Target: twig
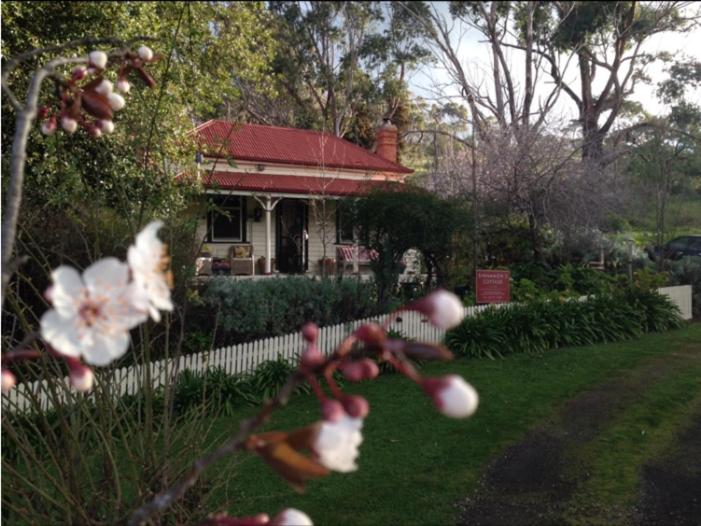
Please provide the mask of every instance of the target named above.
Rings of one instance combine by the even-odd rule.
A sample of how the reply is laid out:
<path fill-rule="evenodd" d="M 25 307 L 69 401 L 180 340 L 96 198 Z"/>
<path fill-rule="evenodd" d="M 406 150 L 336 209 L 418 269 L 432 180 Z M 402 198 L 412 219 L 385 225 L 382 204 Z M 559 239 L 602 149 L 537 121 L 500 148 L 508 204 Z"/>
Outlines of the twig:
<path fill-rule="evenodd" d="M 174 485 L 158 494 L 153 499 L 136 510 L 132 515 L 128 523 L 131 526 L 138 526 L 145 523 L 148 519 L 170 507 L 175 501 L 184 496 L 188 489 L 192 487 L 206 468 L 226 455 L 241 449 L 245 444 L 247 439 L 256 429 L 269 420 L 273 411 L 285 405 L 296 387 L 304 380 L 305 376 L 298 372 L 290 376 L 275 398 L 266 403 L 258 414 L 241 422 L 238 432 L 212 452 L 207 455 L 196 460 L 188 474 Z M 326 363 L 336 358 L 334 354 Z"/>

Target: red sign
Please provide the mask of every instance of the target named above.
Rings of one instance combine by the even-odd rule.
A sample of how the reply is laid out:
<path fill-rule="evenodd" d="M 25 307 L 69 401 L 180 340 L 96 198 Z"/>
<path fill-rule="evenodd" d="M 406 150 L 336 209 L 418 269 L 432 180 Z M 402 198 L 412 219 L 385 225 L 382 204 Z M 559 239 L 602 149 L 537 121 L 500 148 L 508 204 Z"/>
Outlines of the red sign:
<path fill-rule="evenodd" d="M 510 272 L 501 270 L 477 270 L 476 281 L 476 304 L 504 303 L 510 301 Z"/>

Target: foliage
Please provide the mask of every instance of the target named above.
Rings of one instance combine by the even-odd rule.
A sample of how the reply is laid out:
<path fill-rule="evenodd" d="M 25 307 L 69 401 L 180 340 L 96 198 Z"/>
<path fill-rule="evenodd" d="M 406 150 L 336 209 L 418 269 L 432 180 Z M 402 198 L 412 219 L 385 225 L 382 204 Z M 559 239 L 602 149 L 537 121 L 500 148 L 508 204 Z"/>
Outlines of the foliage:
<path fill-rule="evenodd" d="M 359 282 L 355 280 L 313 280 L 303 277 L 293 277 L 256 281 L 237 281 L 223 277 L 217 277 L 208 282 L 201 293 L 202 305 L 192 309 L 189 327 L 210 334 L 216 332 L 214 345 L 234 343 L 295 332 L 306 322 L 312 321 L 322 326 L 331 325 L 363 318 L 382 313 L 378 308 L 375 298 L 375 285 L 371 282 Z"/>
<path fill-rule="evenodd" d="M 666 298 L 655 292 L 634 288 L 630 288 L 623 291 L 596 295 L 585 300 L 539 301 L 523 305 L 511 305 L 500 308 L 490 308 L 472 318 L 468 318 L 457 328 L 447 333 L 446 343 L 455 353 L 466 356 L 495 358 L 514 353 L 538 354 L 555 348 L 615 341 L 638 337 L 647 332 L 667 330 L 681 326 L 678 309 Z"/>
<path fill-rule="evenodd" d="M 616 277 L 590 267 L 567 264 L 554 268 L 531 263 L 511 266 L 509 267 L 512 272 L 512 294 L 513 300 L 518 302 L 545 299 L 577 298 L 586 295 L 591 295 L 610 292 L 617 285 L 619 281 Z"/>
<path fill-rule="evenodd" d="M 280 356 L 277 360 L 269 360 L 259 364 L 254 373 L 241 375 L 230 375 L 221 367 L 210 368 L 202 372 L 193 372 L 188 370 L 181 372 L 175 385 L 174 400 L 174 409 L 177 414 L 184 414 L 196 406 L 205 406 L 209 414 L 233 415 L 235 411 L 244 406 L 255 406 L 266 400 L 275 396 L 291 374 L 295 371 L 295 367 Z M 309 393 L 309 386 L 305 384 L 299 387 L 297 392 Z"/>
<path fill-rule="evenodd" d="M 407 250 L 412 248 L 420 250 L 427 268 L 428 280 L 427 286 L 432 286 L 432 278 L 435 274 L 438 286 L 445 284 L 450 260 L 460 248 L 460 237 L 463 232 L 468 231 L 469 215 L 463 201 L 445 199 L 420 189 L 408 187 L 399 191 L 389 190 L 376 190 L 355 203 L 354 216 L 360 230 L 362 244 L 377 251 L 379 255 L 371 264 L 378 287 L 378 298 L 381 304 L 385 302 L 394 294 L 398 276 L 401 272 L 401 260 Z"/>

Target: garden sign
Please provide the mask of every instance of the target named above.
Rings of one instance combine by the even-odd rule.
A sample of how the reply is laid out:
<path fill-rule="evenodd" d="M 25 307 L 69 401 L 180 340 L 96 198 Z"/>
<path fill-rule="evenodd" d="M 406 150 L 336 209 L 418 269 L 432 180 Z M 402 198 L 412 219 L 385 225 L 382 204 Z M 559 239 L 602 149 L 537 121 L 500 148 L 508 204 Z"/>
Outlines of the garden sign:
<path fill-rule="evenodd" d="M 510 301 L 510 272 L 502 270 L 477 270 L 476 281 L 476 304 L 505 303 Z"/>

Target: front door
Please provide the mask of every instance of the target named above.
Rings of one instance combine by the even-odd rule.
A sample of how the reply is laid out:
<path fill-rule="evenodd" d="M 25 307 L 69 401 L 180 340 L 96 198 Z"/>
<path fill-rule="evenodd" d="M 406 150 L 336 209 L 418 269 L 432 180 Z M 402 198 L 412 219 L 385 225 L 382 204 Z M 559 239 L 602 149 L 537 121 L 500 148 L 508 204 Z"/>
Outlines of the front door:
<path fill-rule="evenodd" d="M 295 199 L 284 199 L 276 206 L 276 267 L 281 273 L 304 273 L 308 267 L 307 253 L 308 249 L 307 222 L 307 206 L 304 201 Z"/>

